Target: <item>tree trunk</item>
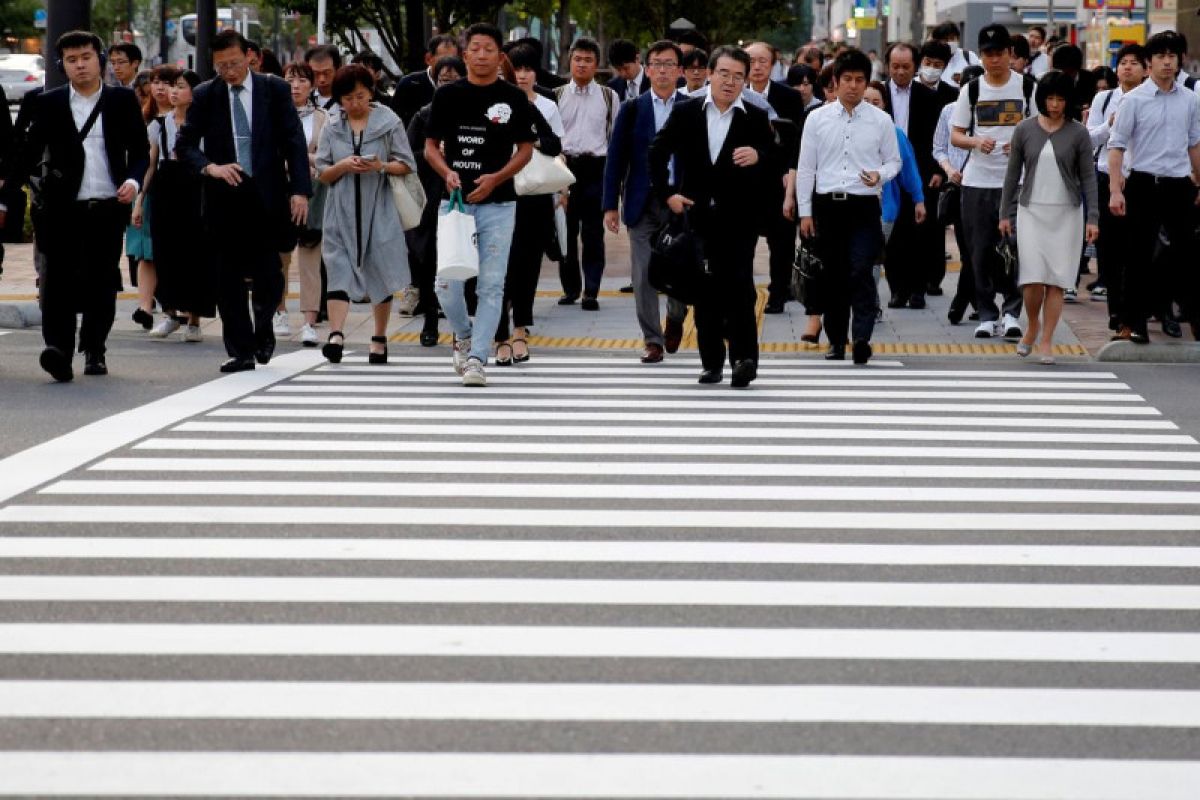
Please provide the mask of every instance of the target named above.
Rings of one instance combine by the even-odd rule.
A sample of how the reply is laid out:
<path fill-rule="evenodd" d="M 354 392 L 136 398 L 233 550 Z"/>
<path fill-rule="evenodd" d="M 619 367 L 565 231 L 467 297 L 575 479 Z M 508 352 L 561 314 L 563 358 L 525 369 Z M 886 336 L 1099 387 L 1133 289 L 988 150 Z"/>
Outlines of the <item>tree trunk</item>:
<path fill-rule="evenodd" d="M 569 71 L 568 56 L 572 42 L 572 33 L 570 21 L 570 0 L 559 0 L 560 4 L 559 17 L 559 54 L 558 73 L 563 74 Z"/>

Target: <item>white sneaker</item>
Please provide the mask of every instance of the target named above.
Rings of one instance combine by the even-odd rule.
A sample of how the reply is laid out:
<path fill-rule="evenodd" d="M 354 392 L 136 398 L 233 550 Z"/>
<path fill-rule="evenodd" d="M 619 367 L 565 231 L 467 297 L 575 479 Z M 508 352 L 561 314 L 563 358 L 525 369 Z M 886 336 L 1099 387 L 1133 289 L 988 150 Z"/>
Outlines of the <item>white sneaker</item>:
<path fill-rule="evenodd" d="M 178 330 L 181 326 L 179 322 L 172 317 L 164 314 L 160 320 L 151 330 L 148 334 L 149 337 L 156 338 L 166 338 Z"/>
<path fill-rule="evenodd" d="M 452 359 L 455 372 L 459 375 L 463 375 L 465 365 L 472 345 L 472 341 L 469 337 L 465 339 L 456 339 L 453 346 L 453 350 Z"/>
<path fill-rule="evenodd" d="M 485 372 L 482 362 L 478 358 L 472 357 L 467 359 L 462 371 L 462 381 L 464 386 L 477 386 L 481 387 L 487 384 Z"/>
<path fill-rule="evenodd" d="M 312 325 L 305 323 L 300 330 L 300 342 L 305 347 L 316 347 L 319 343 L 318 337 L 316 332 Z"/>
<path fill-rule="evenodd" d="M 273 317 L 272 326 L 274 335 L 278 337 L 287 337 L 291 335 L 291 332 L 287 313 L 284 311 L 277 311 Z"/>
<path fill-rule="evenodd" d="M 979 323 L 974 334 L 975 338 L 979 339 L 992 338 L 996 333 L 996 327 L 997 323 L 993 321 L 985 321 Z"/>
<path fill-rule="evenodd" d="M 1069 303 L 1078 303 L 1078 290 L 1075 288 L 1069 288 L 1064 290 L 1064 302 Z"/>
<path fill-rule="evenodd" d="M 184 342 L 202 342 L 204 337 L 200 325 L 188 325 L 184 327 L 181 339 Z"/>
<path fill-rule="evenodd" d="M 411 285 L 404 288 L 400 293 L 398 304 L 397 302 L 399 316 L 410 317 L 414 316 L 414 312 L 420 301 L 420 290 L 416 287 Z"/>
<path fill-rule="evenodd" d="M 1019 339 L 1024 335 L 1018 319 L 1009 314 L 1005 314 L 999 327 L 1003 332 L 1004 337 L 1010 339 L 1014 338 Z"/>

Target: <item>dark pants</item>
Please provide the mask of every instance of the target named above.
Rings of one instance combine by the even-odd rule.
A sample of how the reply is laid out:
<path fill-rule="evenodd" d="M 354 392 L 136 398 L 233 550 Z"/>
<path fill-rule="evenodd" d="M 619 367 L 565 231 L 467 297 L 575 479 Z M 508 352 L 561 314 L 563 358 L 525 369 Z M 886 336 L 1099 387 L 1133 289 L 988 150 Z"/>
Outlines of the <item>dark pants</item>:
<path fill-rule="evenodd" d="M 982 322 L 995 322 L 1000 320 L 1001 308 L 997 306 L 995 295 L 999 293 L 1004 297 L 1003 313 L 1019 318 L 1022 307 L 1022 296 L 1016 282 L 1016 276 L 1006 277 L 998 267 L 995 246 L 1001 240 L 998 227 L 1002 189 L 963 187 L 961 215 L 964 229 L 964 235 L 972 264 L 975 289 L 975 306 Z"/>
<path fill-rule="evenodd" d="M 1129 252 L 1142 262 L 1136 266 L 1131 263 L 1125 273 L 1123 323 L 1136 330 L 1145 330 L 1147 317 L 1162 310 L 1155 298 L 1160 297 L 1164 287 L 1175 286 L 1185 318 L 1192 322 L 1200 321 L 1200 284 L 1194 262 L 1185 263 L 1181 255 L 1193 254 L 1193 205 L 1197 190 L 1188 178 L 1158 179 L 1145 173 L 1133 172 L 1126 181 L 1125 193 L 1127 213 Z M 1155 250 L 1160 229 L 1164 229 L 1172 246 L 1164 253 L 1161 270 L 1147 269 L 1146 261 Z"/>
<path fill-rule="evenodd" d="M 924 291 L 941 286 L 946 274 L 945 243 L 945 232 L 946 224 L 938 217 L 938 208 L 941 189 L 930 188 L 927 184 L 924 190 L 924 200 L 926 211 L 926 221 L 917 227 L 917 239 L 918 255 L 924 271 Z"/>
<path fill-rule="evenodd" d="M 266 208 L 251 178 L 236 187 L 210 180 L 205 187 L 218 277 L 218 308 L 222 322 L 225 348 L 230 357 L 244 359 L 252 358 L 257 350 L 275 345 L 271 319 L 277 309 L 284 290 L 277 233 L 287 211 L 270 212 Z M 247 306 L 248 283 L 253 311 L 253 320 Z"/>
<path fill-rule="evenodd" d="M 1124 307 L 1126 271 L 1130 261 L 1128 253 L 1128 218 L 1114 216 L 1109 208 L 1111 194 L 1109 174 L 1097 172 L 1099 215 L 1099 237 L 1096 242 L 1098 283 L 1106 288 L 1109 315 L 1120 319 L 1125 316 Z"/>
<path fill-rule="evenodd" d="M 46 255 L 46 267 L 41 286 L 43 320 L 42 333 L 45 344 L 69 355 L 75 351 L 76 315 L 82 313 L 78 346 L 80 352 L 102 355 L 106 352 L 106 340 L 115 319 L 116 294 L 121 284 L 120 266 L 123 233 L 129 218 L 129 207 L 113 200 L 73 203 L 62 209 L 55 209 L 48 214 L 48 240 L 42 244 Z"/>
<path fill-rule="evenodd" d="M 605 256 L 602 199 L 605 157 L 573 156 L 568 158 L 568 165 L 577 180 L 571 187 L 567 209 L 567 254 L 559 266 L 560 278 L 565 295 L 597 297 L 605 265 Z M 582 280 L 580 271 L 582 255 Z"/>
<path fill-rule="evenodd" d="M 814 195 L 814 212 L 819 254 L 825 265 L 822 287 L 825 296 L 824 311 L 824 328 L 832 346 L 844 346 L 848 340 L 853 312 L 852 337 L 854 341 L 871 339 L 879 305 L 873 270 L 882 246 L 881 211 L 877 197 L 849 195 L 843 200 L 835 200 L 832 195 Z"/>
<path fill-rule="evenodd" d="M 757 324 L 755 310 L 757 296 L 753 275 L 753 259 L 758 235 L 752 230 L 748 233 L 727 230 L 720 236 L 705 240 L 705 251 L 710 275 L 702 284 L 701 294 L 694 307 L 694 317 L 701 360 L 704 370 L 720 371 L 726 359 L 726 340 L 728 340 L 728 357 L 731 365 L 742 360 L 758 361 Z"/>
<path fill-rule="evenodd" d="M 769 248 L 769 267 L 770 281 L 768 290 L 769 302 L 783 303 L 789 300 L 792 267 L 795 258 L 797 234 L 797 225 L 795 221 L 789 220 L 776 210 L 782 207 L 782 196 L 777 204 L 769 207 L 769 217 L 763 232 Z"/>
<path fill-rule="evenodd" d="M 955 294 L 951 302 L 950 307 L 964 314 L 968 306 L 975 307 L 975 293 L 974 272 L 969 248 L 967 244 L 961 220 L 960 218 L 953 226 L 956 245 L 960 254 L 960 265 L 958 281 Z"/>
<path fill-rule="evenodd" d="M 890 236 L 885 247 L 884 269 L 892 297 L 905 301 L 915 297 L 925 297 L 928 269 L 920 249 L 920 230 L 914 220 L 914 205 L 907 195 L 902 194 L 901 204 Z"/>
<path fill-rule="evenodd" d="M 495 336 L 496 343 L 510 339 L 509 314 L 513 328 L 532 326 L 533 322 L 533 304 L 547 242 L 554 233 L 554 195 L 538 195 L 517 198 L 513 237 L 510 249 L 504 291 L 504 304 Z"/>

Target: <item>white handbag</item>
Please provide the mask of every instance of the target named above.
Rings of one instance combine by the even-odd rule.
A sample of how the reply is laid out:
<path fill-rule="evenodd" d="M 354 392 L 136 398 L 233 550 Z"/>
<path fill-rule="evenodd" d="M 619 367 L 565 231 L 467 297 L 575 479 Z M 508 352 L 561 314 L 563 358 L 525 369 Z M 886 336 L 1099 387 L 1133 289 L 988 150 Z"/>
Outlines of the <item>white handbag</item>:
<path fill-rule="evenodd" d="M 529 163 L 518 172 L 514 178 L 515 193 L 520 196 L 550 194 L 564 190 L 575 182 L 575 177 L 566 164 L 565 158 L 561 156 L 551 158 L 535 149 Z"/>
<path fill-rule="evenodd" d="M 416 228 L 420 224 L 427 199 L 424 189 L 417 174 L 412 171 L 403 175 L 389 175 L 388 178 L 394 202 L 402 224 L 402 228 L 406 231 Z"/>
<path fill-rule="evenodd" d="M 437 238 L 437 270 L 436 274 L 439 279 L 464 281 L 479 276 L 479 260 L 476 229 L 474 217 L 465 212 L 461 190 L 456 190 L 451 193 L 448 212 L 438 217 Z"/>

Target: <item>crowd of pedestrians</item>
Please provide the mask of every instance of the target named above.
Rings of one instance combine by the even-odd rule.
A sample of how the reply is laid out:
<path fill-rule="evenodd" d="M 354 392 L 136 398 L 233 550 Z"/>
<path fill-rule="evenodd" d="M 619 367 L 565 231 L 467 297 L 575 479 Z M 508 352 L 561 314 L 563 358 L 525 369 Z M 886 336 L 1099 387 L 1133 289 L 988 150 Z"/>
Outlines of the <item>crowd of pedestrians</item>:
<path fill-rule="evenodd" d="M 201 321 L 220 314 L 229 373 L 270 363 L 278 337 L 292 336 L 285 293 L 292 264 L 299 279 L 300 342 L 338 364 L 347 343 L 343 330 L 352 303 L 370 304 L 374 316 L 367 361 L 386 364 L 390 314 L 424 317 L 420 344 L 436 347 L 443 316 L 452 334 L 452 364 L 466 386 L 486 386 L 486 367 L 528 362 L 534 297 L 544 257 L 559 261 L 560 304 L 596 312 L 606 263 L 604 233 L 629 229 L 634 316 L 644 342 L 641 362 L 656 364 L 679 349 L 691 305 L 705 382 L 749 386 L 759 366 L 753 261 L 760 237 L 770 253 L 766 314 L 782 313 L 794 297 L 798 241 L 809 264 L 800 279 L 807 320 L 803 341 L 828 340 L 827 359 L 868 363 L 885 274 L 892 309 L 922 309 L 944 290 L 946 227 L 953 226 L 962 268 L 946 316 L 956 325 L 970 313 L 976 338 L 1007 338 L 1017 354 L 1053 364 L 1053 332 L 1095 253 L 1098 275 L 1086 288 L 1093 300 L 1107 301 L 1113 338 L 1148 343 L 1150 320 L 1177 338 L 1185 321 L 1200 341 L 1200 277 L 1193 263 L 1200 209 L 1200 100 L 1181 65 L 1188 47 L 1181 34 L 1166 32 L 1120 49 L 1114 67 L 1086 68 L 1080 47 L 1050 39 L 1038 25 L 1017 36 L 998 23 L 983 27 L 971 52 L 954 23 L 940 23 L 922 45 L 897 41 L 879 57 L 847 47 L 804 46 L 789 60 L 767 41 L 713 47 L 695 32 L 646 46 L 616 39 L 604 54 L 592 39 L 578 38 L 564 56 L 568 78 L 549 73 L 537 39 L 506 42 L 499 28 L 483 23 L 429 41 L 423 70 L 403 76 L 388 95 L 382 59 L 322 45 L 287 65 L 232 30 L 212 39 L 213 81 L 168 64 L 143 72 L 138 48 L 74 30 L 54 46 L 67 86 L 26 95 L 14 130 L 0 124 L 0 219 L 30 186 L 44 321 L 41 366 L 59 382 L 73 379 L 73 353 L 84 353 L 84 374 L 106 375 L 106 341 L 115 317 L 123 247 L 139 300 L 131 318 L 153 337 L 202 341 Z M 691 291 L 667 298 L 665 323 L 655 271 L 664 231 L 683 229 L 700 242 Z M 473 226 L 476 278 L 439 271 L 439 233 L 450 229 L 451 214 Z M 566 168 L 570 187 L 542 188 Z M 604 55 L 615 76 L 605 84 L 597 78 Z"/>

